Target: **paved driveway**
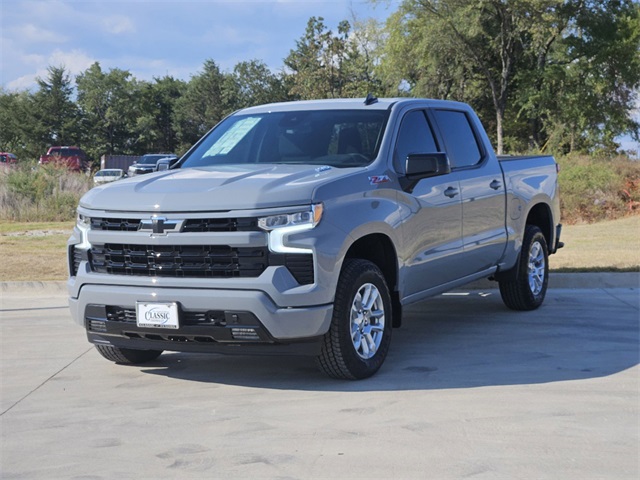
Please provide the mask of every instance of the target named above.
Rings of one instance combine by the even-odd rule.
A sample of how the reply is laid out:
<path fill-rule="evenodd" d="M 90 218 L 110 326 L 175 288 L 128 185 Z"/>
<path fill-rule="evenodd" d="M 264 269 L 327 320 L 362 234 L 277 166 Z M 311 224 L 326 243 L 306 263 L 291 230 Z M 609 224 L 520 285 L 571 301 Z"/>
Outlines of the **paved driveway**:
<path fill-rule="evenodd" d="M 165 354 L 151 364 L 138 367 L 117 366 L 101 358 L 86 341 L 82 330 L 71 323 L 63 290 L 3 291 L 1 310 L 1 475 L 2 479 L 287 478 L 415 478 L 540 479 L 639 478 L 639 289 L 613 289 L 551 290 L 543 307 L 536 312 L 516 313 L 505 309 L 496 290 L 476 290 L 441 296 L 407 310 L 402 330 L 395 330 L 389 358 L 375 378 L 357 382 L 334 381 L 317 372 L 312 360 L 304 357 L 261 357 Z"/>

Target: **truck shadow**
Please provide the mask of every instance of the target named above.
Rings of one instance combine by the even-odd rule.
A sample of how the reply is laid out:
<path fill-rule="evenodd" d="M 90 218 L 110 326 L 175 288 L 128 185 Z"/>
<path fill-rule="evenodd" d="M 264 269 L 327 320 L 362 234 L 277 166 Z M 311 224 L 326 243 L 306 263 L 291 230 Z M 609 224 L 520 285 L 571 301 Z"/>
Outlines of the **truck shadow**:
<path fill-rule="evenodd" d="M 559 290 L 549 292 L 546 302 L 539 310 L 531 312 L 515 312 L 505 309 L 497 291 L 477 292 L 441 296 L 407 309 L 404 314 L 402 328 L 394 331 L 390 352 L 384 365 L 376 375 L 366 380 L 351 382 L 330 379 L 316 369 L 313 359 L 308 357 L 232 356 L 170 353 L 144 368 L 145 373 L 192 381 L 271 389 L 330 391 L 385 391 L 447 389 L 510 385 L 535 384 L 602 377 L 626 370 L 638 364 L 640 339 L 637 291 L 622 292 L 617 300 L 603 290 Z"/>

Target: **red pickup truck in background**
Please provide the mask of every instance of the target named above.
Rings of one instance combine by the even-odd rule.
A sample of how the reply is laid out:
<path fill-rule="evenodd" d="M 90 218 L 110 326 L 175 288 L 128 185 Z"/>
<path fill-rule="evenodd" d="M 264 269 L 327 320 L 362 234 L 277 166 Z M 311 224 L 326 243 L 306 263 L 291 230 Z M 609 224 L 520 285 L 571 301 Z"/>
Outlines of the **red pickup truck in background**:
<path fill-rule="evenodd" d="M 86 171 L 88 164 L 87 155 L 83 150 L 78 147 L 72 146 L 51 146 L 46 155 L 42 155 L 39 160 L 39 164 L 42 165 L 52 163 L 66 167 L 73 171 Z"/>

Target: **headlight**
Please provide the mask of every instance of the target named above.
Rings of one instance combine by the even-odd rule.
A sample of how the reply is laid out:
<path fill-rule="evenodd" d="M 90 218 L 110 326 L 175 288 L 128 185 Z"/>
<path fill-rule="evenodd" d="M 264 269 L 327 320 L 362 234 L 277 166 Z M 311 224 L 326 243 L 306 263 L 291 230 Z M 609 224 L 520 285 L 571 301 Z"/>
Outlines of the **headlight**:
<path fill-rule="evenodd" d="M 317 205 L 312 205 L 311 210 L 289 214 L 283 214 L 260 218 L 259 218 L 258 223 L 259 227 L 268 231 L 279 228 L 303 225 L 310 225 L 311 228 L 315 227 L 319 222 L 322 216 L 323 210 L 323 204 L 315 204 Z"/>
<path fill-rule="evenodd" d="M 282 214 L 259 218 L 258 222 L 258 226 L 264 230 L 269 231 L 269 247 L 271 251 L 279 253 L 312 253 L 312 249 L 286 246 L 286 240 L 289 235 L 312 229 L 320 222 L 323 212 L 323 204 L 316 204 L 311 206 L 310 210 L 288 214 Z"/>
<path fill-rule="evenodd" d="M 88 233 L 90 229 L 91 225 L 91 218 L 82 214 L 78 213 L 77 218 L 76 225 L 79 230 L 81 234 L 81 243 L 76 246 L 77 248 L 82 249 L 88 249 L 92 247 L 88 240 Z"/>

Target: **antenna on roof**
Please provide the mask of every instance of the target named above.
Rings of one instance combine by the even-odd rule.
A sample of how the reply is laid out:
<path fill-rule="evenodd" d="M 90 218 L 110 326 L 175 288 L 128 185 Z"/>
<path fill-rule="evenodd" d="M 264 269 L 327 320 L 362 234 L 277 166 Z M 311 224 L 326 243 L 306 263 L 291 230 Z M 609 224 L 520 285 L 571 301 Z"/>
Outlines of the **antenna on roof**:
<path fill-rule="evenodd" d="M 378 102 L 378 99 L 370 93 L 368 93 L 364 103 L 366 106 L 371 105 Z"/>

